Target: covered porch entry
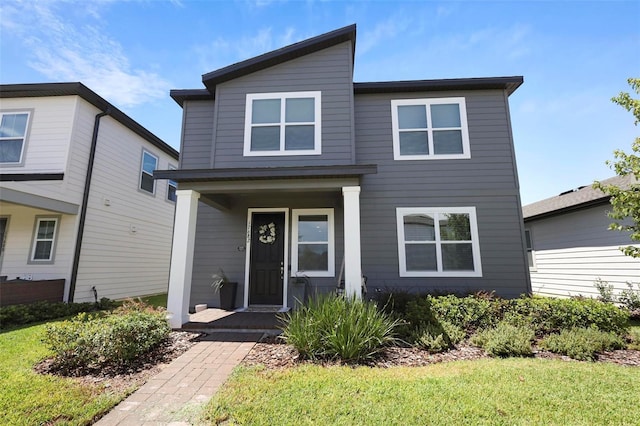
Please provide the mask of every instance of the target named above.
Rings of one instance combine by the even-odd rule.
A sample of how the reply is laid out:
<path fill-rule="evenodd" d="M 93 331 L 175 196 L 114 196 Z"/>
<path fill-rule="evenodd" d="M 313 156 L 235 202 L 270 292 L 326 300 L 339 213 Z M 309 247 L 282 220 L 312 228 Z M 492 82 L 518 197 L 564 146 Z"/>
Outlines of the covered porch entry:
<path fill-rule="evenodd" d="M 289 280 L 299 274 L 310 275 L 299 262 L 308 264 L 314 253 L 320 253 L 316 261 L 322 263 L 327 251 L 321 247 L 324 240 L 314 241 L 303 247 L 305 243 L 298 233 L 298 227 L 316 225 L 320 228 L 333 220 L 341 224 L 339 265 L 344 261 L 344 280 L 346 293 L 359 298 L 361 283 L 360 225 L 360 182 L 362 175 L 376 172 L 376 166 L 347 166 L 331 166 L 157 171 L 155 178 L 167 178 L 179 182 L 177 197 L 168 300 L 168 309 L 172 316 L 170 321 L 173 328 L 178 328 L 188 322 L 193 286 L 202 288 L 204 278 L 197 269 L 204 262 L 196 251 L 196 240 L 201 242 L 205 237 L 213 254 L 206 259 L 212 266 L 225 268 L 224 258 L 216 259 L 214 254 L 231 248 L 220 248 L 227 234 L 228 246 L 233 245 L 235 259 L 244 258 L 244 272 L 238 267 L 233 273 L 241 293 L 241 310 L 259 306 L 267 306 L 283 310 L 290 309 Z M 335 285 L 339 273 L 334 264 L 316 280 L 331 280 Z M 214 209 L 216 214 L 204 220 L 198 214 L 199 202 Z M 337 209 L 327 208 L 326 199 L 337 199 Z M 304 252 L 311 253 L 303 260 L 297 255 Z M 194 279 L 194 254 L 198 261 Z M 216 234 L 223 235 L 218 241 L 213 238 Z M 198 243 L 198 247 L 204 247 L 205 243 Z M 228 239 L 231 234 L 236 240 Z"/>

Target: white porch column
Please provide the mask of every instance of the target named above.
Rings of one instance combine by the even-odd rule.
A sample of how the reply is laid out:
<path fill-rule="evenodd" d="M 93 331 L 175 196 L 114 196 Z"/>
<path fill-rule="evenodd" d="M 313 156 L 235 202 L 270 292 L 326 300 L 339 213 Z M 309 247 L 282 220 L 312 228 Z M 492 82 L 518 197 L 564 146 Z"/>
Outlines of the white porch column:
<path fill-rule="evenodd" d="M 361 264 L 360 212 L 360 206 L 359 202 L 360 186 L 342 187 L 343 196 L 344 214 L 344 231 L 345 269 L 344 273 L 345 289 L 345 295 L 360 299 L 362 294 L 361 291 L 361 281 L 362 277 Z"/>
<path fill-rule="evenodd" d="M 201 194 L 192 190 L 176 190 L 177 197 L 175 214 L 173 240 L 170 269 L 167 309 L 171 316 L 169 321 L 172 328 L 179 328 L 185 323 L 189 321 L 189 308 L 192 274 L 198 200 Z"/>

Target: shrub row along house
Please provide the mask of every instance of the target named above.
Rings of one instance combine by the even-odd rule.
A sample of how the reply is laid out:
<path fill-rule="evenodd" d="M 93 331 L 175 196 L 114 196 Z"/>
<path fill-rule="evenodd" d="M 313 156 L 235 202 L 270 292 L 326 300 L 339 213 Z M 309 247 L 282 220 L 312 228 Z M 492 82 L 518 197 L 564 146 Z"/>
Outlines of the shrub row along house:
<path fill-rule="evenodd" d="M 0 295 L 3 303 L 30 301 L 35 295 L 23 292 L 35 281 L 57 279 L 64 280 L 64 294 L 54 297 L 68 301 L 93 301 L 96 296 L 115 299 L 166 292 L 170 256 L 176 184 L 170 181 L 157 182 L 153 180 L 153 170 L 178 167 L 178 152 L 108 102 L 80 83 L 48 83 L 44 84 L 6 84 L 0 86 L 0 273 L 8 282 L 18 279 L 32 282 L 18 282 Z M 53 282 L 47 281 L 33 291 L 42 295 Z"/>
<path fill-rule="evenodd" d="M 610 197 L 590 186 L 584 186 L 523 207 L 527 246 L 533 293 L 557 297 L 582 296 L 596 297 L 600 294 L 594 285 L 598 279 L 613 286 L 615 294 L 627 288 L 626 282 L 640 282 L 640 260 L 625 256 L 620 247 L 639 244 L 632 241 L 629 232 L 621 232 L 609 230 L 609 224 L 614 221 L 607 214 L 611 210 Z M 634 182 L 632 174 L 624 177 L 617 176 L 601 182 L 627 189 Z"/>
<path fill-rule="evenodd" d="M 172 325 L 178 327 L 187 321 L 189 309 L 200 303 L 217 304 L 217 297 L 211 287 L 211 275 L 221 267 L 232 281 L 239 282 L 238 305 L 244 308 L 264 305 L 286 310 L 294 303 L 292 295 L 301 275 L 313 291 L 329 292 L 343 281 L 347 295 L 361 295 L 362 276 L 368 276 L 367 289 L 400 288 L 412 291 L 445 290 L 459 291 L 494 290 L 501 296 L 517 296 L 530 290 L 523 225 L 508 102 L 508 98 L 522 83 L 522 77 L 510 77 L 353 83 L 356 29 L 354 24 L 203 75 L 204 89 L 172 90 L 171 97 L 184 109 L 180 167 L 176 170 L 155 171 L 154 178 L 179 182 L 170 276 L 168 309 L 174 314 Z"/>

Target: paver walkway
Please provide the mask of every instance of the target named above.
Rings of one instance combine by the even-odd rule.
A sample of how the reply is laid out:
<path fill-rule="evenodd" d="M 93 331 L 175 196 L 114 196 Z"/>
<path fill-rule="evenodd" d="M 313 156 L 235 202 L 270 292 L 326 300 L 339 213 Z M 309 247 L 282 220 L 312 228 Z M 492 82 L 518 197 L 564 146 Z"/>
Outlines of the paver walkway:
<path fill-rule="evenodd" d="M 262 335 L 262 333 L 213 333 L 208 335 L 182 355 L 173 361 L 157 375 L 149 379 L 144 385 L 114 408 L 95 424 L 101 426 L 114 426 L 167 425 L 176 426 L 197 424 L 203 407 L 225 381 L 231 372 L 248 353 Z"/>

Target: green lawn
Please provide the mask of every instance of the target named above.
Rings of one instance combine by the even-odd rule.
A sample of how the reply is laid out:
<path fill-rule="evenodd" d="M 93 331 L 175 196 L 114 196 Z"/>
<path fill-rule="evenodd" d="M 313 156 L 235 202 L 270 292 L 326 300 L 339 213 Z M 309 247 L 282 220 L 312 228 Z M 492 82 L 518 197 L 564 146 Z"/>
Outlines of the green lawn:
<path fill-rule="evenodd" d="M 73 379 L 37 374 L 32 369 L 34 364 L 47 357 L 48 353 L 41 341 L 45 327 L 44 323 L 14 329 L 0 333 L 0 425 L 36 425 L 40 424 L 77 425 L 89 424 L 94 417 L 109 410 L 127 395 L 122 393 L 115 394 L 98 385 L 81 385 Z"/>
<path fill-rule="evenodd" d="M 266 425 L 275 423 L 285 425 L 314 424 L 349 425 L 441 425 L 446 424 L 539 425 L 638 425 L 640 410 L 638 403 L 638 384 L 640 380 L 640 369 L 607 364 L 511 358 L 444 363 L 421 368 L 406 368 L 332 367 L 304 366 L 281 371 L 271 371 L 254 368 L 239 369 L 209 404 L 207 411 L 211 423 L 229 421 L 249 425 Z"/>
<path fill-rule="evenodd" d="M 167 306 L 167 293 L 163 293 L 161 294 L 143 297 L 141 297 L 141 300 L 147 304 L 148 304 L 155 307 L 162 307 L 166 308 Z"/>

